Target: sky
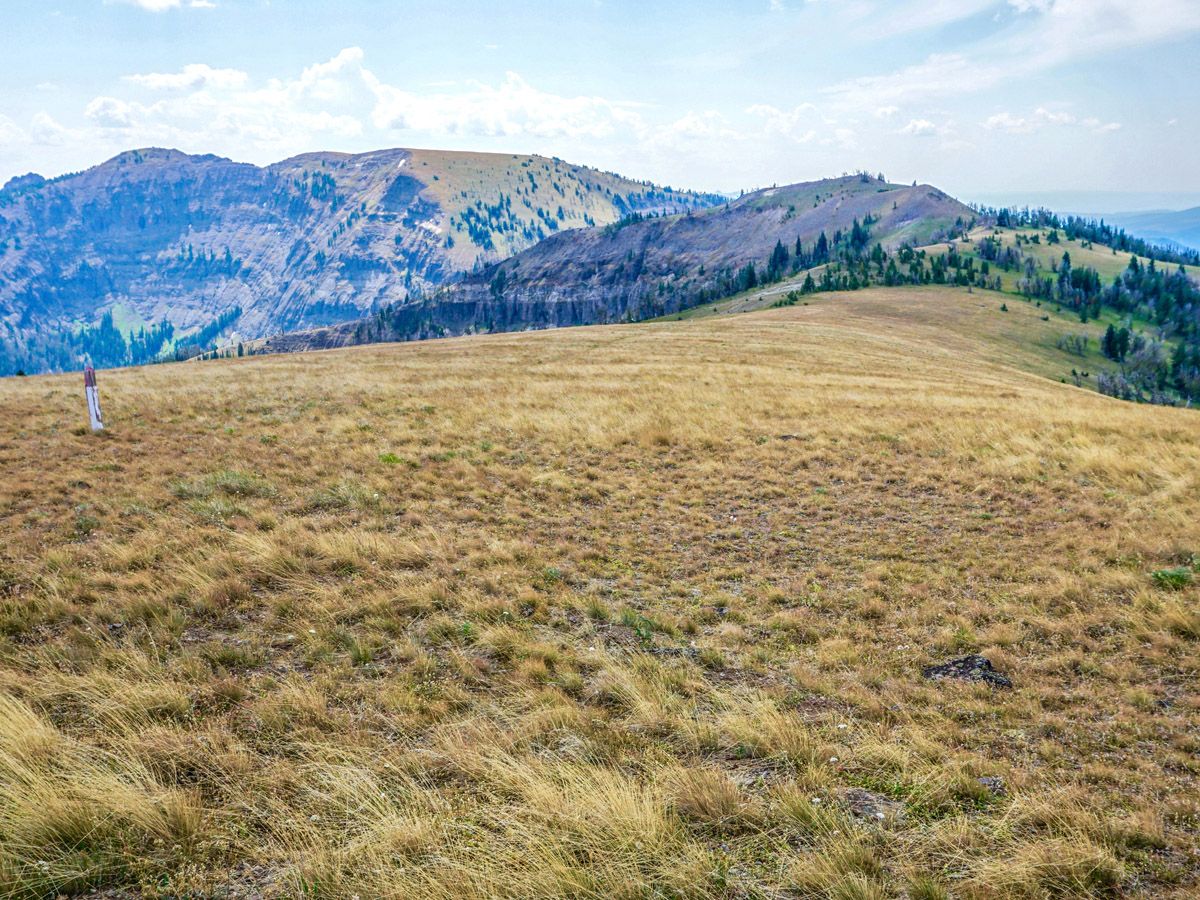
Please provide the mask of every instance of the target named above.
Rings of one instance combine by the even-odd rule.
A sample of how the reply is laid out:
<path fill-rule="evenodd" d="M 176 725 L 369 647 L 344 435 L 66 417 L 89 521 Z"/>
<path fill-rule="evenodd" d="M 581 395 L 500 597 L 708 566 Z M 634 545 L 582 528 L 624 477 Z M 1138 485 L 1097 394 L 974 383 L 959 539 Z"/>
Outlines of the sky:
<path fill-rule="evenodd" d="M 164 146 L 264 164 L 313 150 L 362 151 L 394 146 L 538 153 L 679 187 L 727 191 L 808 180 L 864 169 L 898 182 L 928 181 L 966 200 L 1015 204 L 1054 196 L 1079 209 L 1179 208 L 1200 203 L 1200 0 L 528 0 L 445 2 L 357 0 L 5 0 L 0 9 L 5 48 L 0 76 L 0 180 L 32 171 L 48 176 L 90 167 L 127 148 Z"/>

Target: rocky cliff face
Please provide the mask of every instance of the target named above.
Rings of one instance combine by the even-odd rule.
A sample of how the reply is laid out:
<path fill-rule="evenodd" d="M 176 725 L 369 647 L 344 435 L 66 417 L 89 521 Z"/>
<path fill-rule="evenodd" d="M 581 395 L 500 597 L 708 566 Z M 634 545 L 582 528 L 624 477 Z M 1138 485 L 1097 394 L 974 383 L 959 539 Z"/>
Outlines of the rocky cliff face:
<path fill-rule="evenodd" d="M 676 215 L 629 220 L 602 228 L 568 232 L 550 238 L 524 252 L 471 275 L 426 298 L 395 305 L 361 321 L 269 338 L 260 348 L 271 352 L 339 346 L 373 340 L 406 340 L 479 331 L 499 331 L 635 320 L 670 314 L 734 292 L 740 270 L 749 265 L 763 270 L 778 243 L 794 254 L 797 241 L 810 255 L 824 234 L 830 243 L 864 222 L 871 241 L 892 249 L 906 243 L 917 247 L 940 239 L 974 218 L 972 210 L 930 185 L 899 186 L 859 175 L 764 190 L 709 209 Z"/>
<path fill-rule="evenodd" d="M 495 262 L 568 229 L 611 223 L 634 212 L 663 213 L 705 208 L 721 198 L 663 188 L 540 157 L 393 149 L 358 155 L 311 153 L 266 168 L 158 149 L 127 152 L 86 172 L 48 181 L 32 174 L 11 180 L 0 192 L 0 374 L 68 367 L 89 354 L 101 365 L 141 362 L 200 341 L 239 340 L 355 319 L 386 305 L 410 302 L 459 276 Z"/>

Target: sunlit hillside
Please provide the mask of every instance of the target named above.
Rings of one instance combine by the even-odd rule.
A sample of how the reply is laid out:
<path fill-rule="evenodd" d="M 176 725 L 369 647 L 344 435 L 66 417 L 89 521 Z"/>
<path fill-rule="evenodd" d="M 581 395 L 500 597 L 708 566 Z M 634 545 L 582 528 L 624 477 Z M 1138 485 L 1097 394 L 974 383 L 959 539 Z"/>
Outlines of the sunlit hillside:
<path fill-rule="evenodd" d="M 410 174 L 424 183 L 427 194 L 444 212 L 437 223 L 450 257 L 459 269 L 468 270 L 478 261 L 501 259 L 527 248 L 536 241 L 561 230 L 609 224 L 633 212 L 672 213 L 716 204 L 718 197 L 661 187 L 547 157 L 429 150 L 413 150 Z"/>
<path fill-rule="evenodd" d="M 1051 271 L 1060 264 L 1064 253 L 1068 254 L 1073 266 L 1093 268 L 1098 272 L 1106 283 L 1124 272 L 1130 262 L 1131 254 L 1117 251 L 1110 247 L 1081 240 L 1072 240 L 1058 234 L 1055 228 L 984 228 L 976 229 L 972 236 L 973 243 L 989 235 L 996 237 L 1002 247 L 1018 247 L 1025 257 L 1032 258 L 1040 270 Z M 1005 285 L 1014 287 L 1019 276 L 1015 275 L 1011 278 L 1005 278 Z M 1147 267 L 1152 260 L 1145 256 L 1138 256 L 1139 264 Z M 1180 266 L 1159 262 L 1160 266 L 1172 272 Z M 1184 271 L 1196 276 L 1195 267 L 1183 266 Z M 930 249 L 942 250 L 944 245 Z M 971 251 L 971 246 L 964 246 L 967 252 Z"/>
<path fill-rule="evenodd" d="M 555 330 L 100 372 L 107 432 L 90 435 L 78 375 L 4 380 L 0 393 L 0 896 L 44 897 L 104 888 L 109 896 L 776 898 L 1194 897 L 1200 874 L 1200 705 L 1195 688 L 1200 621 L 1200 412 L 1119 402 L 1057 381 L 1062 365 L 1038 308 L 980 290 L 911 288 L 813 296 L 806 305 L 675 322 Z M 924 668 L 978 653 L 1013 685 L 923 676 Z"/>

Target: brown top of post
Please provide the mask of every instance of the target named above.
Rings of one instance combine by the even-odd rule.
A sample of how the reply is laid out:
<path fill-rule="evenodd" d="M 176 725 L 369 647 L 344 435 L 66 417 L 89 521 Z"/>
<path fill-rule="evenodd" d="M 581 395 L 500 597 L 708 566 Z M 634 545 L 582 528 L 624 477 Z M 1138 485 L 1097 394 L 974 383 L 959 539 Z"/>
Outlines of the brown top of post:
<path fill-rule="evenodd" d="M 96 387 L 95 370 L 91 365 L 86 366 L 84 371 L 85 387 Z"/>

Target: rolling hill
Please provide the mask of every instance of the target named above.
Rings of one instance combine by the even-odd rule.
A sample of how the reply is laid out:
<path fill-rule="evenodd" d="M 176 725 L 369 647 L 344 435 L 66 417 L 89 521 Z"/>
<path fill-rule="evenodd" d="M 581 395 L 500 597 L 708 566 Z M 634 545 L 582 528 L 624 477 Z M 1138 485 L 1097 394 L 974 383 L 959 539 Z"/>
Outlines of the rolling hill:
<path fill-rule="evenodd" d="M 1194 897 L 1200 878 L 1197 653 L 1200 648 L 1200 420 L 1195 411 L 1127 404 L 1038 376 L 1067 364 L 1063 351 L 1030 339 L 1046 327 L 1033 303 L 1000 312 L 996 295 L 957 287 L 915 287 L 812 296 L 805 305 L 693 320 L 493 335 L 104 372 L 99 379 L 109 430 L 90 435 L 77 375 L 0 382 L 0 716 L 0 896 L 508 898 L 884 898 Z"/>
<path fill-rule="evenodd" d="M 662 213 L 705 207 L 723 198 L 672 190 L 543 157 L 399 149 L 356 155 L 315 152 L 263 168 L 211 156 L 190 156 L 173 150 L 132 150 L 88 171 L 48 181 L 34 175 L 11 180 L 0 192 L 0 374 L 75 366 L 86 353 L 101 365 L 146 361 L 181 344 L 210 344 L 219 337 L 248 338 L 355 318 L 526 248 L 559 231 L 614 222 L 631 213 Z"/>
<path fill-rule="evenodd" d="M 463 333 L 637 320 L 681 310 L 731 292 L 745 266 L 764 267 L 778 244 L 792 254 L 798 242 L 811 253 L 823 234 L 832 248 L 836 238 L 864 222 L 870 241 L 892 249 L 904 244 L 923 245 L 963 230 L 976 216 L 969 208 L 930 185 L 901 186 L 859 175 L 762 190 L 705 210 L 660 217 L 634 216 L 612 226 L 561 233 L 526 251 L 424 297 L 395 305 L 368 319 L 317 330 L 273 337 L 258 348 L 277 351 L 348 345 L 366 340 L 394 340 Z"/>

